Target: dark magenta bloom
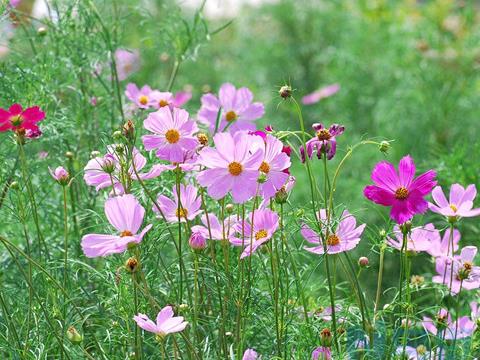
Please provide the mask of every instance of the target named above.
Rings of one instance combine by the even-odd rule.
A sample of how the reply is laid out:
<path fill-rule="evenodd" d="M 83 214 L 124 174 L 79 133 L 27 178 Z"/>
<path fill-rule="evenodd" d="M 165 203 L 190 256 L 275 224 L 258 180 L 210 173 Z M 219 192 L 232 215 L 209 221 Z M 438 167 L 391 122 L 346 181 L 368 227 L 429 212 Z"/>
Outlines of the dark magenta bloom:
<path fill-rule="evenodd" d="M 416 167 L 412 158 L 408 155 L 401 159 L 398 169 L 398 175 L 395 169 L 394 165 L 386 161 L 379 162 L 372 171 L 371 178 L 375 185 L 366 186 L 364 190 L 364 194 L 366 198 L 378 204 L 385 206 L 391 206 L 390 217 L 399 224 L 402 224 L 409 220 L 416 214 L 425 212 L 428 207 L 428 202 L 423 198 L 430 193 L 436 184 L 435 178 L 436 174 L 435 170 L 430 170 L 415 178 Z"/>
<path fill-rule="evenodd" d="M 4 132 L 9 130 L 16 131 L 25 131 L 31 138 L 38 137 L 41 133 L 37 124 L 37 123 L 45 118 L 45 114 L 38 106 L 30 107 L 24 110 L 20 104 L 14 104 L 7 110 L 0 107 L 0 132 Z"/>
<path fill-rule="evenodd" d="M 328 129 L 324 127 L 324 125 L 320 123 L 316 123 L 311 126 L 316 131 L 316 136 L 308 141 L 306 144 L 307 154 L 309 158 L 312 158 L 314 152 L 316 152 L 318 158 L 321 160 L 322 154 L 326 154 L 328 160 L 331 160 L 334 156 L 336 152 L 336 136 L 341 135 L 345 130 L 344 126 L 336 124 L 332 124 Z M 305 150 L 302 145 L 300 151 L 303 163 L 305 160 Z"/>

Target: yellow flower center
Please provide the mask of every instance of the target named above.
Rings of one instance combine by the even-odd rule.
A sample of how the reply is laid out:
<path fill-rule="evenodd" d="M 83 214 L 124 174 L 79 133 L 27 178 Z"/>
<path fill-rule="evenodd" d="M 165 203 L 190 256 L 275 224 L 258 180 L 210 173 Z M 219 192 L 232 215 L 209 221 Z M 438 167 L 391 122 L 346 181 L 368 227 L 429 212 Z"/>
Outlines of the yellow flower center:
<path fill-rule="evenodd" d="M 208 143 L 208 137 L 207 135 L 203 133 L 199 133 L 197 136 L 197 138 L 200 144 L 203 145 L 207 145 Z"/>
<path fill-rule="evenodd" d="M 20 115 L 15 115 L 10 117 L 10 121 L 13 126 L 20 126 L 22 122 L 23 119 L 21 115 L 19 114 Z"/>
<path fill-rule="evenodd" d="M 255 233 L 255 238 L 257 241 L 261 239 L 266 238 L 268 235 L 267 231 L 263 229 L 260 230 Z"/>
<path fill-rule="evenodd" d="M 259 168 L 260 171 L 266 174 L 268 174 L 270 170 L 270 168 L 269 164 L 264 161 L 265 162 L 262 162 Z"/>
<path fill-rule="evenodd" d="M 405 200 L 408 196 L 409 192 L 408 191 L 405 187 L 399 187 L 395 192 L 395 198 L 399 200 Z"/>
<path fill-rule="evenodd" d="M 171 144 L 174 144 L 178 142 L 180 138 L 180 133 L 175 129 L 171 129 L 167 131 L 165 135 L 166 140 Z"/>
<path fill-rule="evenodd" d="M 327 241 L 327 245 L 332 246 L 338 245 L 340 243 L 340 239 L 336 234 L 332 234 L 328 236 Z"/>
<path fill-rule="evenodd" d="M 470 272 L 472 270 L 473 264 L 470 262 L 464 262 L 463 266 L 465 270 Z"/>
<path fill-rule="evenodd" d="M 228 165 L 228 171 L 229 171 L 231 175 L 236 176 L 240 175 L 242 173 L 243 169 L 241 164 L 237 162 L 234 161 Z"/>
<path fill-rule="evenodd" d="M 452 209 L 453 212 L 457 212 L 458 208 L 454 205 L 452 204 L 448 206 Z"/>
<path fill-rule="evenodd" d="M 133 236 L 132 232 L 128 230 L 125 230 L 120 233 L 120 237 L 128 237 Z"/>
<path fill-rule="evenodd" d="M 164 107 L 169 105 L 168 101 L 167 101 L 163 99 L 159 101 L 159 105 L 160 107 Z"/>
<path fill-rule="evenodd" d="M 176 216 L 182 218 L 186 218 L 188 214 L 188 210 L 182 207 L 181 208 L 177 208 L 176 211 Z"/>
<path fill-rule="evenodd" d="M 330 140 L 332 136 L 329 131 L 328 129 L 322 129 L 318 131 L 317 131 L 316 135 L 317 135 L 318 140 L 323 141 Z"/>
<path fill-rule="evenodd" d="M 143 95 L 139 97 L 139 100 L 140 104 L 145 105 L 147 105 L 149 100 L 147 96 Z"/>
<path fill-rule="evenodd" d="M 229 122 L 233 121 L 237 119 L 237 114 L 233 111 L 228 111 L 226 114 L 226 120 Z"/>

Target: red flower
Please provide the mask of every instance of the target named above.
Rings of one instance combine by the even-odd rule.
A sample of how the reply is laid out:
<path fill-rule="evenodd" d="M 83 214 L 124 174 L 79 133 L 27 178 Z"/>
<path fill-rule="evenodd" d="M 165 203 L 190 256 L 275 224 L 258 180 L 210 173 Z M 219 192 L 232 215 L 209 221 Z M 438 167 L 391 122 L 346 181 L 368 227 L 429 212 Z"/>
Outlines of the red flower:
<path fill-rule="evenodd" d="M 45 113 L 37 106 L 31 107 L 24 110 L 20 104 L 14 104 L 7 110 L 0 108 L 0 132 L 4 132 L 10 130 L 17 132 L 24 132 L 32 134 L 41 134 L 37 123 L 45 118 Z"/>

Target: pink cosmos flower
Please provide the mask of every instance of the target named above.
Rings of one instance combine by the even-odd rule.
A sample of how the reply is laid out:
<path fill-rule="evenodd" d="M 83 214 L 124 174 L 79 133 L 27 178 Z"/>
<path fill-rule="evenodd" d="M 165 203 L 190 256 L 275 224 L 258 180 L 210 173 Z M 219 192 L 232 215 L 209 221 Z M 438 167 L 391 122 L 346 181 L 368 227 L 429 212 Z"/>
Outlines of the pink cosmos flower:
<path fill-rule="evenodd" d="M 40 151 L 38 154 L 38 158 L 42 160 L 46 159 L 48 157 L 49 153 L 45 151 Z"/>
<path fill-rule="evenodd" d="M 142 138 L 145 148 L 148 151 L 156 149 L 156 155 L 161 159 L 176 163 L 184 161 L 184 153 L 195 149 L 198 144 L 198 140 L 194 135 L 198 130 L 196 122 L 189 120 L 189 115 L 186 110 L 175 108 L 163 107 L 158 110 L 150 114 L 144 122 L 144 127 L 154 135 L 144 135 Z"/>
<path fill-rule="evenodd" d="M 239 237 L 232 236 L 230 239 L 230 243 L 235 246 L 245 246 L 240 258 L 242 259 L 252 254 L 262 245 L 272 238 L 279 225 L 279 218 L 276 213 L 268 209 L 262 209 L 248 215 L 244 225 L 241 221 L 235 225 L 235 230 Z M 243 226 L 243 232 L 242 229 L 242 224 Z"/>
<path fill-rule="evenodd" d="M 320 346 L 322 347 L 317 347 L 312 353 L 312 360 L 330 360 L 332 359 L 331 354 L 331 349 L 328 347 Z"/>
<path fill-rule="evenodd" d="M 263 149 L 259 148 L 252 154 L 250 150 L 253 144 L 252 136 L 244 132 L 238 132 L 233 135 L 229 133 L 220 133 L 215 135 L 213 140 L 216 148 L 205 147 L 199 152 L 198 163 L 208 168 L 197 175 L 197 179 L 200 184 L 208 189 L 208 194 L 213 198 L 217 200 L 223 198 L 230 190 L 232 193 L 234 203 L 243 203 L 247 201 L 256 194 L 258 186 L 257 180 L 259 173 L 259 169 L 264 157 L 264 153 Z"/>
<path fill-rule="evenodd" d="M 258 170 L 264 175 L 266 180 L 260 185 L 260 192 L 266 200 L 274 196 L 277 191 L 283 186 L 289 177 L 288 173 L 284 172 L 292 165 L 287 154 L 283 152 L 283 143 L 272 135 L 267 134 L 264 139 L 255 136 L 254 139 L 256 140 L 253 149 L 260 148 L 264 148 L 264 158 Z"/>
<path fill-rule="evenodd" d="M 202 215 L 201 220 L 204 226 L 200 225 L 196 225 L 192 227 L 192 232 L 197 232 L 202 234 L 205 238 L 213 240 L 228 240 L 235 232 L 236 217 L 237 216 L 233 215 L 224 219 L 223 224 L 221 224 L 219 220 L 215 214 L 209 213 L 208 216 L 208 220 L 206 215 Z"/>
<path fill-rule="evenodd" d="M 11 7 L 15 8 L 20 5 L 20 4 L 22 0 L 10 0 L 10 2 L 9 2 Z"/>
<path fill-rule="evenodd" d="M 309 140 L 306 144 L 307 154 L 309 158 L 312 158 L 314 152 L 316 152 L 318 159 L 321 159 L 322 154 L 326 154 L 328 160 L 331 160 L 334 156 L 336 152 L 336 137 L 342 134 L 345 130 L 344 126 L 336 124 L 331 125 L 329 129 L 325 128 L 323 124 L 319 123 L 316 123 L 311 126 L 316 131 L 316 136 Z M 300 151 L 302 159 L 302 162 L 305 162 L 305 151 L 302 145 Z"/>
<path fill-rule="evenodd" d="M 364 196 L 368 199 L 378 204 L 385 206 L 391 206 L 390 217 L 400 225 L 411 219 L 416 214 L 425 212 L 428 206 L 427 202 L 424 198 L 427 194 L 431 192 L 436 183 L 434 179 L 436 175 L 435 171 L 430 170 L 422 174 L 414 179 L 416 169 L 412 158 L 408 155 L 400 159 L 398 175 L 392 163 L 384 161 L 378 163 L 372 172 L 371 177 L 375 185 L 366 186 L 364 190 Z"/>
<path fill-rule="evenodd" d="M 470 301 L 471 317 L 472 321 L 476 323 L 480 318 L 480 307 L 478 302 L 476 301 L 472 301 L 471 303 Z"/>
<path fill-rule="evenodd" d="M 0 107 L 0 132 L 4 132 L 10 130 L 17 132 L 20 131 L 30 132 L 32 135 L 40 131 L 37 124 L 45 118 L 45 114 L 38 106 L 30 107 L 24 110 L 20 104 L 14 104 L 7 110 Z M 31 137 L 38 137 L 36 136 L 28 136 Z"/>
<path fill-rule="evenodd" d="M 432 240 L 436 241 L 437 236 L 439 239 L 439 232 L 435 228 L 433 224 L 429 223 L 423 227 L 419 227 L 413 228 L 407 236 L 407 251 L 412 252 L 418 252 L 427 251 L 431 248 L 431 244 Z M 387 244 L 397 249 L 398 250 L 402 250 L 403 240 L 403 235 L 398 225 L 395 225 L 393 231 L 396 239 L 390 238 L 387 239 Z"/>
<path fill-rule="evenodd" d="M 302 103 L 305 105 L 309 105 L 314 104 L 325 98 L 329 97 L 337 93 L 340 89 L 340 84 L 336 83 L 321 88 L 318 90 L 311 93 L 307 95 L 302 98 Z"/>
<path fill-rule="evenodd" d="M 157 90 L 154 90 L 151 95 L 153 103 L 152 106 L 158 109 L 167 106 L 171 108 L 175 107 L 179 108 L 190 100 L 193 93 L 185 91 L 179 92 L 174 95 L 170 92 L 161 92 Z"/>
<path fill-rule="evenodd" d="M 345 210 L 342 215 L 341 219 L 336 229 L 329 229 L 327 240 L 327 254 L 335 254 L 351 250 L 357 246 L 361 239 L 362 234 L 366 224 L 356 227 L 356 221 L 355 217 Z M 309 247 L 305 246 L 304 249 L 315 254 L 324 254 L 324 248 L 321 237 L 313 230 L 308 225 L 304 224 L 301 229 L 301 233 L 305 240 L 317 246 L 313 247 Z M 325 210 L 321 209 L 319 212 L 319 217 L 323 234 L 326 235 L 326 223 L 327 219 Z"/>
<path fill-rule="evenodd" d="M 49 171 L 51 175 L 59 184 L 63 185 L 67 185 L 69 181 L 70 176 L 67 170 L 61 166 L 60 166 L 54 169 L 49 168 Z"/>
<path fill-rule="evenodd" d="M 255 360 L 259 359 L 258 354 L 255 350 L 251 349 L 247 349 L 244 353 L 242 359 L 243 360 Z"/>
<path fill-rule="evenodd" d="M 213 134 L 214 133 L 217 120 L 217 114 L 221 108 L 221 116 L 217 131 L 222 133 L 228 126 L 228 131 L 232 134 L 240 130 L 254 131 L 256 128 L 254 121 L 260 118 L 264 115 L 264 107 L 262 103 L 257 102 L 253 103 L 253 95 L 248 88 L 244 87 L 237 90 L 231 83 L 225 83 L 220 87 L 218 99 L 214 94 L 204 94 L 201 99 L 202 105 L 197 116 L 198 121 L 208 126 Z"/>
<path fill-rule="evenodd" d="M 173 310 L 171 306 L 166 306 L 159 312 L 156 319 L 156 324 L 145 315 L 140 313 L 133 317 L 134 320 L 140 328 L 153 333 L 157 335 L 161 339 L 162 339 L 169 334 L 174 333 L 180 332 L 184 330 L 188 324 L 188 322 L 185 322 L 182 316 L 175 317 Z"/>
<path fill-rule="evenodd" d="M 143 221 L 144 217 L 145 211 L 136 198 L 130 194 L 107 199 L 105 203 L 105 214 L 110 224 L 117 230 L 118 234 L 109 235 L 97 234 L 89 234 L 82 237 L 81 246 L 85 255 L 90 258 L 125 252 L 130 244 L 137 244 L 141 242 L 145 234 L 152 226 L 151 224 L 147 226 L 139 233 L 138 232 Z"/>
<path fill-rule="evenodd" d="M 452 247 L 450 243 L 450 229 L 447 229 L 444 234 L 442 238 L 440 237 L 440 233 L 436 232 L 430 238 L 430 245 L 426 251 L 428 253 L 433 257 L 437 257 L 452 256 L 454 252 L 458 251 L 458 246 L 461 236 L 460 232 L 456 229 L 454 229 L 453 234 L 453 252 Z"/>
<path fill-rule="evenodd" d="M 139 70 L 140 66 L 140 55 L 138 50 L 131 51 L 123 49 L 116 49 L 114 56 L 115 56 L 116 68 L 119 81 L 123 81 L 128 77 L 135 72 Z"/>
<path fill-rule="evenodd" d="M 139 108 L 143 109 L 147 109 L 150 107 L 154 106 L 155 102 L 152 89 L 148 85 L 144 85 L 140 90 L 135 83 L 129 83 L 126 87 L 125 94 L 127 98 L 131 101 Z"/>
<path fill-rule="evenodd" d="M 440 354 L 436 354 L 433 352 L 422 350 L 419 349 L 421 348 L 415 348 L 410 346 L 406 346 L 405 349 L 405 353 L 407 357 L 408 360 L 439 360 L 444 358 L 444 353 L 443 353 L 440 358 Z M 403 353 L 403 346 L 399 346 L 396 350 L 396 354 L 398 355 L 402 355 Z"/>
<path fill-rule="evenodd" d="M 437 205 L 429 202 L 429 209 L 434 212 L 448 217 L 457 219 L 461 217 L 472 217 L 480 215 L 480 208 L 472 209 L 474 200 L 477 192 L 474 184 L 468 185 L 466 189 L 459 184 L 453 184 L 450 189 L 450 196 L 448 202 L 440 186 L 437 186 L 433 189 L 432 194 L 433 199 Z"/>
<path fill-rule="evenodd" d="M 318 318 L 324 321 L 332 321 L 332 306 L 328 306 L 312 314 L 313 315 L 317 318 Z M 340 317 L 339 314 L 342 310 L 344 308 L 340 305 L 335 305 L 336 319 L 337 323 L 343 323 L 347 320 L 343 317 Z"/>
<path fill-rule="evenodd" d="M 443 257 L 438 257 L 436 260 L 436 269 L 437 275 L 433 276 L 432 281 L 438 283 L 446 285 L 449 289 L 452 295 L 457 295 L 460 291 L 460 287 L 465 290 L 480 289 L 480 267 L 472 265 L 474 258 L 477 252 L 477 248 L 474 246 L 467 246 L 461 249 L 460 256 L 454 256 L 453 258 Z"/>
<path fill-rule="evenodd" d="M 180 222 L 185 222 L 188 220 L 192 220 L 201 213 L 200 206 L 201 208 L 201 199 L 197 195 L 197 189 L 192 185 L 186 185 L 180 184 L 180 206 L 179 208 L 178 197 L 176 186 L 173 187 L 173 201 L 169 198 L 163 195 L 160 195 L 157 200 L 160 209 L 168 222 L 178 222 L 180 216 Z M 159 214 L 159 209 L 154 205 L 153 211 Z"/>
<path fill-rule="evenodd" d="M 471 321 L 468 316 L 464 316 L 458 319 L 458 329 L 457 326 L 457 322 L 452 320 L 450 314 L 447 310 L 442 308 L 439 312 L 435 320 L 428 317 L 423 317 L 422 323 L 425 330 L 434 335 L 442 338 L 446 340 L 450 340 L 454 339 L 456 333 L 456 339 L 460 339 L 465 338 L 471 336 L 476 327 L 474 322 Z"/>
<path fill-rule="evenodd" d="M 136 170 L 141 180 L 148 180 L 160 176 L 162 172 L 166 170 L 165 165 L 156 164 L 152 166 L 151 170 L 146 173 L 139 173 L 146 165 L 146 158 L 135 148 L 133 148 L 133 156 L 135 163 L 135 167 L 131 164 L 126 174 L 122 174 L 120 160 L 125 161 L 123 153 L 126 149 L 119 153 L 116 149 L 116 145 L 109 145 L 107 148 L 107 154 L 102 157 L 95 157 L 88 162 L 84 169 L 84 179 L 87 185 L 96 187 L 96 191 L 113 186 L 116 194 L 122 194 L 124 191 L 123 186 L 120 180 L 123 176 L 127 176 L 132 180 L 138 180 L 135 171 Z"/>

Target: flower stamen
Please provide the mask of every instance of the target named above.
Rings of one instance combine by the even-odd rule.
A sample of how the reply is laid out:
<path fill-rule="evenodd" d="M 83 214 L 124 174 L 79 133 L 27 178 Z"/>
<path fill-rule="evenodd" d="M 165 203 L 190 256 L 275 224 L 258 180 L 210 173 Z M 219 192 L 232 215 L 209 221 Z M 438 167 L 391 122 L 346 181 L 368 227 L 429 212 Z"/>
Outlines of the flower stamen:
<path fill-rule="evenodd" d="M 147 105 L 149 100 L 148 101 L 148 97 L 145 95 L 143 95 L 139 97 L 139 100 L 140 104 L 145 105 Z"/>
<path fill-rule="evenodd" d="M 238 115 L 233 111 L 228 111 L 225 116 L 226 116 L 226 121 L 231 122 L 237 119 Z"/>
<path fill-rule="evenodd" d="M 242 165 L 239 163 L 234 161 L 228 165 L 228 171 L 229 171 L 231 175 L 236 176 L 240 175 L 242 173 L 243 169 Z"/>
<path fill-rule="evenodd" d="M 255 233 L 255 238 L 257 241 L 261 239 L 266 238 L 268 235 L 267 231 L 263 229 L 260 230 Z"/>
<path fill-rule="evenodd" d="M 128 230 L 125 230 L 120 233 L 120 237 L 129 237 L 133 236 L 133 233 L 132 232 Z"/>
<path fill-rule="evenodd" d="M 336 234 L 332 234 L 328 236 L 327 241 L 327 245 L 331 246 L 335 246 L 339 244 L 340 243 L 340 239 Z"/>
<path fill-rule="evenodd" d="M 407 198 L 409 194 L 408 189 L 404 187 L 399 187 L 395 192 L 395 198 L 398 200 L 403 200 L 407 199 Z"/>
<path fill-rule="evenodd" d="M 270 167 L 268 163 L 264 161 L 263 161 L 260 166 L 259 169 L 262 172 L 266 174 L 268 174 L 270 170 Z"/>
<path fill-rule="evenodd" d="M 178 142 L 180 138 L 180 133 L 175 129 L 170 129 L 165 133 L 165 137 L 167 141 L 171 144 L 174 144 Z"/>
<path fill-rule="evenodd" d="M 318 140 L 322 141 L 326 141 L 330 140 L 332 136 L 329 131 L 329 130 L 324 128 L 320 130 L 316 133 Z"/>

